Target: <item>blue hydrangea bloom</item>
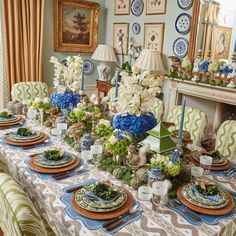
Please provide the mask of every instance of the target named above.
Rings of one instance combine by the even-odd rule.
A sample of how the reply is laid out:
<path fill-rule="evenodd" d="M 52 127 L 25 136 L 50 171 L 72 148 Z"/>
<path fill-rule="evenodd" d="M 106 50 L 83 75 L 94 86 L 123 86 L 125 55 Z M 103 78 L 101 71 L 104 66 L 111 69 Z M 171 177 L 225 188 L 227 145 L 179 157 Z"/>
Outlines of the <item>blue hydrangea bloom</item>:
<path fill-rule="evenodd" d="M 231 67 L 224 65 L 226 66 L 221 66 L 220 68 L 220 72 L 224 74 L 228 74 L 233 72 L 233 69 Z"/>
<path fill-rule="evenodd" d="M 199 70 L 203 72 L 207 72 L 208 70 L 208 68 L 211 63 L 210 61 L 206 60 L 202 62 L 199 64 Z"/>

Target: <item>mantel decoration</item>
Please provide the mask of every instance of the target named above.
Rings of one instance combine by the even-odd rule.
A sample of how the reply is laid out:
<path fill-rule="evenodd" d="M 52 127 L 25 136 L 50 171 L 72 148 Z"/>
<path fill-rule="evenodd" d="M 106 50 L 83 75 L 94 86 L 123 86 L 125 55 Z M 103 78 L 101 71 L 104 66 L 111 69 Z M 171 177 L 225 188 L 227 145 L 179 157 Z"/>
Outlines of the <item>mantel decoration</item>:
<path fill-rule="evenodd" d="M 96 49 L 98 40 L 98 28 L 100 5 L 98 3 L 87 1 L 55 0 L 54 3 L 54 47 L 55 51 L 78 52 L 92 52 Z"/>

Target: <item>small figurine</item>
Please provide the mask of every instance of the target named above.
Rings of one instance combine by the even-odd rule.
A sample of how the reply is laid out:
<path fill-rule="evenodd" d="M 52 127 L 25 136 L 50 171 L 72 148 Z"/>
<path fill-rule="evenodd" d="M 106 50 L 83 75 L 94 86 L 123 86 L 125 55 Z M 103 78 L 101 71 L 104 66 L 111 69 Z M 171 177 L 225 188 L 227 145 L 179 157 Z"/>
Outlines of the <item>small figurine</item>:
<path fill-rule="evenodd" d="M 130 144 L 132 145 L 129 145 L 128 150 L 128 155 L 126 157 L 128 164 L 136 166 L 138 163 L 140 159 L 139 154 L 136 149 L 136 146 L 134 144 Z"/>
<path fill-rule="evenodd" d="M 140 148 L 138 153 L 139 155 L 140 161 L 139 159 L 138 166 L 142 166 L 146 164 L 147 162 L 147 154 L 150 150 L 150 146 L 149 144 L 145 144 L 144 146 Z"/>

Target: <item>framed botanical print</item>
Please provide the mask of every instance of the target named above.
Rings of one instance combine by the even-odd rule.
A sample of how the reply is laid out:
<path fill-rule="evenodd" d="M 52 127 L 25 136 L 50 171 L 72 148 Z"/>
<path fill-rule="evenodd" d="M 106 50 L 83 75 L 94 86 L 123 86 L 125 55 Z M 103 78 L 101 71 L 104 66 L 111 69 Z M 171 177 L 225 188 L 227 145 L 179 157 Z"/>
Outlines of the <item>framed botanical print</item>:
<path fill-rule="evenodd" d="M 68 0 L 54 0 L 54 51 L 79 52 L 92 52 L 96 49 L 98 40 L 98 22 L 100 7 L 101 6 L 97 3 L 82 0 L 80 1 Z"/>
<path fill-rule="evenodd" d="M 144 48 L 159 51 L 162 55 L 163 46 L 164 32 L 165 28 L 165 24 L 163 23 L 145 23 L 144 26 Z"/>
<path fill-rule="evenodd" d="M 114 14 L 117 15 L 129 15 L 130 13 L 130 0 L 114 0 Z"/>
<path fill-rule="evenodd" d="M 167 0 L 146 0 L 146 15 L 151 15 L 166 14 L 166 10 Z"/>
<path fill-rule="evenodd" d="M 217 59 L 227 59 L 229 58 L 229 54 L 231 42 L 232 28 L 228 27 L 218 26 L 214 28 L 213 36 L 212 53 L 212 58 Z"/>
<path fill-rule="evenodd" d="M 128 47 L 129 29 L 129 24 L 127 23 L 113 23 L 113 47 L 115 51 L 116 55 L 117 54 L 127 55 L 128 53 Z"/>

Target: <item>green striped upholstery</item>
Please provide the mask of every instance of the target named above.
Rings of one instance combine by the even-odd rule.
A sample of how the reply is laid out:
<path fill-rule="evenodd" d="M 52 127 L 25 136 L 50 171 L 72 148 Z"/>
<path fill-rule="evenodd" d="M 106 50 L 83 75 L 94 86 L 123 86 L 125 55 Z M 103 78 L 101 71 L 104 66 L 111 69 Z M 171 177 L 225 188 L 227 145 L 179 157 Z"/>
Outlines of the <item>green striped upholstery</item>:
<path fill-rule="evenodd" d="M 157 98 L 154 98 L 153 101 L 153 105 L 151 109 L 150 107 L 150 110 L 155 116 L 158 121 L 161 121 L 162 119 L 162 118 L 164 111 L 164 102 L 161 100 Z"/>
<path fill-rule="evenodd" d="M 194 108 L 188 107 L 186 107 L 185 113 L 184 126 L 184 130 L 187 130 L 191 135 L 192 140 L 194 145 L 201 146 L 201 142 L 204 136 L 206 127 L 207 125 L 207 116 L 202 112 Z M 176 129 L 178 129 L 180 124 L 180 120 L 182 108 L 182 106 L 178 105 L 180 106 L 175 106 L 170 110 L 168 114 L 167 121 L 175 123 Z"/>
<path fill-rule="evenodd" d="M 0 217 L 0 226 L 4 232 L 4 236 L 48 236 L 48 234 L 42 219 L 31 201 L 18 184 L 8 175 L 4 173 L 0 173 L 0 202 L 1 216 L 5 217 Z"/>
<path fill-rule="evenodd" d="M 228 120 L 224 122 L 223 122 L 219 128 L 217 132 L 216 138 L 216 142 L 215 149 L 219 151 L 222 155 L 230 160 L 232 160 L 236 161 L 236 120 Z"/>
<path fill-rule="evenodd" d="M 14 84 L 12 87 L 11 96 L 12 94 L 12 100 L 14 101 L 33 100 L 37 97 L 43 98 L 48 97 L 48 87 L 45 83 L 41 82 L 21 82 Z"/>
<path fill-rule="evenodd" d="M 8 164 L 7 163 L 5 157 L 6 154 L 2 151 L 0 151 L 0 172 L 6 173 L 10 173 L 9 170 Z"/>

